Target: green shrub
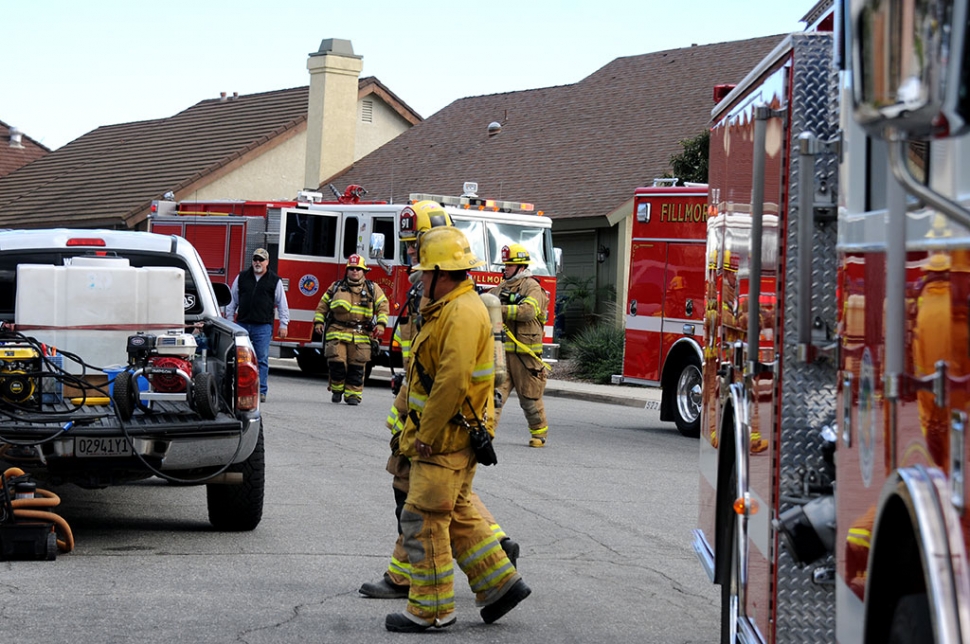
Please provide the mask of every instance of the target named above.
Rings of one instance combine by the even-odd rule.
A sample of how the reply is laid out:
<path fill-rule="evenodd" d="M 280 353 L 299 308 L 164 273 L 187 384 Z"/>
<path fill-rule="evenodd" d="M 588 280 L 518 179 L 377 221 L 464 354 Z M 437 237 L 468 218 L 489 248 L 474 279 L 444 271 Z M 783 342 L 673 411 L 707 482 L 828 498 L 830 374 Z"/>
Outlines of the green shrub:
<path fill-rule="evenodd" d="M 612 375 L 622 373 L 624 342 L 624 331 L 613 324 L 605 322 L 586 327 L 569 342 L 569 356 L 577 365 L 577 375 L 582 378 L 600 384 L 611 384 Z"/>

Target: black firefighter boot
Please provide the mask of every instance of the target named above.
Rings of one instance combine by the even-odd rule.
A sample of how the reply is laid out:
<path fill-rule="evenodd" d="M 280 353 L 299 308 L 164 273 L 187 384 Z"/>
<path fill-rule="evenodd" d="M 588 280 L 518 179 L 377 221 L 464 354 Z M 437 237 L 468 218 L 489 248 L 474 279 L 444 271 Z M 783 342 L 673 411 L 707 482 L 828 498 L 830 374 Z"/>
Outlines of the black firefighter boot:
<path fill-rule="evenodd" d="M 357 391 L 344 391 L 344 401 L 349 405 L 356 405 L 360 404 L 362 397 L 362 391 L 364 383 L 364 365 L 350 364 L 347 368 L 347 372 L 345 384 L 349 387 L 353 387 Z"/>
<path fill-rule="evenodd" d="M 341 403 L 343 396 L 343 392 L 346 375 L 346 366 L 341 361 L 328 361 L 328 368 L 330 379 L 330 386 L 332 393 L 331 399 L 332 403 Z M 337 387 L 334 383 L 339 383 L 339 391 Z"/>
<path fill-rule="evenodd" d="M 375 583 L 368 582 L 363 584 L 359 589 L 359 593 L 368 597 L 380 599 L 406 599 L 409 595 L 409 586 L 396 584 L 391 581 L 388 574 L 385 574 L 382 579 Z"/>

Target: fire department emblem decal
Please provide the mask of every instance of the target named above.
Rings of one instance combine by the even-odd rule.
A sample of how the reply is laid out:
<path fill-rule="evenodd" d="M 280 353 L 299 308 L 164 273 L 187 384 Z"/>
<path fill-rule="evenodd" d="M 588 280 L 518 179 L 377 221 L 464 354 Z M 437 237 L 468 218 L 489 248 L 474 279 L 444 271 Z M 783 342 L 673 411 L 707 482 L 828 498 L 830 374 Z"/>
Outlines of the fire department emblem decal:
<path fill-rule="evenodd" d="M 308 274 L 301 277 L 299 284 L 299 291 L 306 296 L 311 296 L 316 294 L 319 289 L 319 280 L 314 275 Z"/>
<path fill-rule="evenodd" d="M 183 304 L 184 310 L 188 311 L 194 307 L 196 303 L 196 295 L 189 293 L 185 293 L 183 299 Z"/>
<path fill-rule="evenodd" d="M 875 416 L 873 412 L 875 392 L 875 377 L 872 357 L 867 346 L 862 353 L 859 388 L 859 455 L 860 469 L 864 485 L 868 488 L 872 480 L 874 456 L 875 428 Z"/>

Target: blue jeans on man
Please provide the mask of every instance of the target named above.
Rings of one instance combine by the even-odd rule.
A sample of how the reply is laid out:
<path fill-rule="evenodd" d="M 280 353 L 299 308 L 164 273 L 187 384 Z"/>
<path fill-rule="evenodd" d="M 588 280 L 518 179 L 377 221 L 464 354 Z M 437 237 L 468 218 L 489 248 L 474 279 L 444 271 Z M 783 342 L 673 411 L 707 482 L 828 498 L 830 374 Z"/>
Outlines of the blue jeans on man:
<path fill-rule="evenodd" d="M 273 333 L 273 324 L 257 324 L 239 323 L 249 334 L 257 359 L 259 371 L 259 378 L 260 382 L 259 386 L 260 394 L 266 395 L 268 388 L 268 366 L 269 348 Z"/>

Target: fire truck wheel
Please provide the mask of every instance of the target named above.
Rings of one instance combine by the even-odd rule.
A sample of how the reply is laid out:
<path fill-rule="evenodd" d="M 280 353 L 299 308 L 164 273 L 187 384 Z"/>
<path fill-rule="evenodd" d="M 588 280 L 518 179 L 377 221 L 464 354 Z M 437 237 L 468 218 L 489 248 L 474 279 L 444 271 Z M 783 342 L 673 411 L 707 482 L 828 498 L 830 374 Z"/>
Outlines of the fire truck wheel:
<path fill-rule="evenodd" d="M 729 508 L 724 515 L 725 526 L 722 539 L 719 540 L 718 548 L 724 548 L 728 566 L 727 577 L 721 585 L 721 633 L 720 640 L 721 644 L 737 644 L 737 617 L 739 613 L 739 556 L 738 552 L 736 514 Z M 737 490 L 737 475 L 733 472 L 727 490 Z"/>
<path fill-rule="evenodd" d="M 933 640 L 933 629 L 927 593 L 903 595 L 897 603 L 893 613 L 888 640 L 889 644 L 915 644 L 919 642 L 929 642 Z"/>
<path fill-rule="evenodd" d="M 700 360 L 692 354 L 685 362 L 677 379 L 675 391 L 675 422 L 679 431 L 683 436 L 693 438 L 699 437 L 700 425 L 701 394 L 702 385 Z"/>
<path fill-rule="evenodd" d="M 207 502 L 209 521 L 215 529 L 223 531 L 249 531 L 255 529 L 261 521 L 263 510 L 265 483 L 265 456 L 262 424 L 260 424 L 258 439 L 252 454 L 243 462 L 232 465 L 227 469 L 227 473 L 242 473 L 242 483 L 230 484 L 207 484 Z"/>
<path fill-rule="evenodd" d="M 192 380 L 193 384 L 192 388 L 193 406 L 196 411 L 204 418 L 211 420 L 216 418 L 219 409 L 217 389 L 213 375 L 207 372 L 200 372 L 195 375 Z"/>
<path fill-rule="evenodd" d="M 123 371 L 116 375 L 113 385 L 113 400 L 119 415 L 125 421 L 130 420 L 137 403 L 137 389 L 133 380 L 131 372 Z"/>
<path fill-rule="evenodd" d="M 328 371 L 326 360 L 321 351 L 314 349 L 303 349 L 296 355 L 296 361 L 302 373 L 309 375 L 326 375 Z"/>

